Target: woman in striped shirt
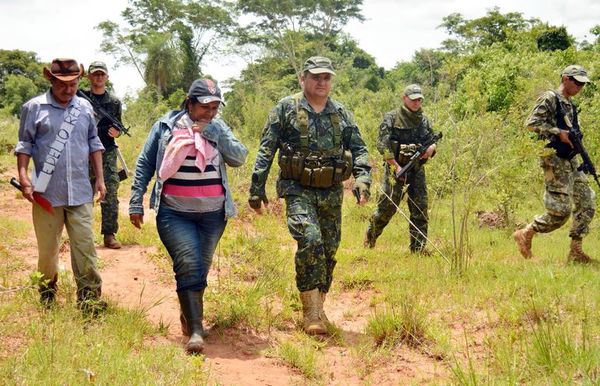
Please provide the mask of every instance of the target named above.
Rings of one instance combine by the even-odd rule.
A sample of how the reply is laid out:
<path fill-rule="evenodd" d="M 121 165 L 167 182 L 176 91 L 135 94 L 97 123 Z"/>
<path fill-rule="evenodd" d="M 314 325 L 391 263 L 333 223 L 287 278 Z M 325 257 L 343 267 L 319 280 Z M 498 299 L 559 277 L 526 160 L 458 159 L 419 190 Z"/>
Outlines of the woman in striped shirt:
<path fill-rule="evenodd" d="M 152 177 L 156 174 L 156 180 L 150 199 L 150 207 L 157 212 L 156 221 L 159 235 L 173 261 L 178 296 L 181 308 L 182 331 L 190 338 L 185 347 L 188 353 L 194 354 L 202 352 L 206 333 L 202 327 L 203 309 L 203 296 L 213 255 L 227 223 L 227 219 L 236 214 L 226 172 L 226 165 L 236 167 L 244 163 L 248 152 L 245 146 L 235 138 L 231 130 L 223 120 L 215 117 L 223 100 L 220 89 L 211 79 L 197 79 L 191 86 L 182 111 L 171 111 L 153 125 L 142 151 L 138 158 L 129 209 L 131 223 L 139 229 L 143 221 L 143 196 Z"/>

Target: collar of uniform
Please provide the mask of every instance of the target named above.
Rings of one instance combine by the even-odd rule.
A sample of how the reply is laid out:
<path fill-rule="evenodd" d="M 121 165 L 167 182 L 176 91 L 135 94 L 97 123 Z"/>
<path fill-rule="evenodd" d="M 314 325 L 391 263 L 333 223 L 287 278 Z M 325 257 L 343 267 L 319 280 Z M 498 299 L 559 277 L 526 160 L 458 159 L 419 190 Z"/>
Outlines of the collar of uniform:
<path fill-rule="evenodd" d="M 336 110 L 335 106 L 332 101 L 330 97 L 327 97 L 327 102 L 325 107 L 321 113 L 330 114 L 334 113 Z M 300 107 L 304 108 L 310 112 L 317 114 L 312 107 L 308 102 L 305 96 L 303 95 L 300 101 Z"/>
<path fill-rule="evenodd" d="M 553 92 L 562 102 L 568 105 L 571 105 L 572 103 L 572 99 L 563 95 L 559 89 L 554 89 Z"/>
<path fill-rule="evenodd" d="M 89 97 L 94 99 L 100 103 L 104 103 L 108 102 L 109 98 L 109 93 L 110 92 L 106 91 L 102 94 L 97 94 L 93 93 L 91 89 L 85 94 L 89 95 Z"/>

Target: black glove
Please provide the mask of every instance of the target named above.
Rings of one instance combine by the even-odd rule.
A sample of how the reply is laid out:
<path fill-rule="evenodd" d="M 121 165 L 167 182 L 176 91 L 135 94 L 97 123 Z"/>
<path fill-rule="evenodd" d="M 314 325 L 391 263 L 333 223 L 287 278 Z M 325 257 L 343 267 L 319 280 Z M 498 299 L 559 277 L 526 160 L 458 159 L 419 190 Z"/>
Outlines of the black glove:
<path fill-rule="evenodd" d="M 268 200 L 265 194 L 260 196 L 258 195 L 252 195 L 248 200 L 248 202 L 251 208 L 257 210 L 255 209 L 260 209 L 263 201 L 265 205 L 268 204 Z"/>

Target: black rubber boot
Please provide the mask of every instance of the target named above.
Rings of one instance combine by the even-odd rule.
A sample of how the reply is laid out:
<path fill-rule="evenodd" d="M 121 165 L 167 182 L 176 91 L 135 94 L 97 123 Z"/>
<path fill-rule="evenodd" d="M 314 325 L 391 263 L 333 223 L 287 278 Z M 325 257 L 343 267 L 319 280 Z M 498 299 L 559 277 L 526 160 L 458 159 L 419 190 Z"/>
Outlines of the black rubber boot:
<path fill-rule="evenodd" d="M 203 291 L 192 291 L 186 290 L 177 292 L 182 313 L 186 323 L 186 329 L 189 335 L 189 339 L 185 347 L 186 352 L 189 354 L 198 354 L 203 351 L 204 341 L 202 335 L 203 331 L 202 324 L 203 305 L 202 300 Z"/>
<path fill-rule="evenodd" d="M 188 337 L 191 335 L 188 329 L 187 322 L 182 310 L 180 312 L 180 318 L 181 328 L 182 334 Z M 200 314 L 201 322 L 203 319 L 203 299 L 204 289 L 200 291 L 199 290 L 200 294 L 199 300 L 200 308 Z M 201 337 L 205 338 L 209 336 L 208 331 L 206 330 L 202 327 Z"/>

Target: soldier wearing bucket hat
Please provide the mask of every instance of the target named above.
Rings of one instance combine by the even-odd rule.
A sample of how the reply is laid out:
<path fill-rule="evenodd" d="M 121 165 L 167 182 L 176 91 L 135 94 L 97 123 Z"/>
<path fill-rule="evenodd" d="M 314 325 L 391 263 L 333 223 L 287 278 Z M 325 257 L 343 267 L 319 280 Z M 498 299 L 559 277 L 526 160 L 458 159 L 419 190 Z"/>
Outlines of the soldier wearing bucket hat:
<path fill-rule="evenodd" d="M 59 246 L 62 230 L 66 226 L 71 245 L 71 260 L 77 288 L 77 303 L 83 310 L 95 312 L 107 306 L 100 298 L 102 281 L 96 266 L 97 257 L 92 226 L 92 203 L 94 194 L 88 177 L 90 160 L 96 177 L 95 188 L 99 195 L 98 201 L 104 200 L 105 190 L 102 165 L 102 153 L 104 149 L 98 136 L 92 107 L 88 102 L 76 95 L 79 79 L 84 73 L 84 66 L 69 58 L 58 58 L 43 69 L 44 76 L 50 81 L 51 87 L 49 91 L 30 100 L 23 105 L 19 133 L 19 140 L 16 150 L 19 179 L 24 197 L 33 202 L 33 191 L 43 195 L 53 206 L 52 214 L 33 204 L 32 215 L 38 245 L 38 269 L 43 275 L 44 283 L 40 288 L 41 302 L 50 307 L 56 300 Z M 30 178 L 28 168 L 29 160 L 33 158 L 35 178 Z"/>
<path fill-rule="evenodd" d="M 590 225 L 595 213 L 595 203 L 594 194 L 590 187 L 585 174 L 579 170 L 579 164 L 572 149 L 572 144 L 569 138 L 569 129 L 579 126 L 577 109 L 572 100 L 590 80 L 587 71 L 580 65 L 569 65 L 561 71 L 561 83 L 557 89 L 544 92 L 538 99 L 525 124 L 529 130 L 538 134 L 538 139 L 546 141 L 547 152 L 541 157 L 541 165 L 545 178 L 544 204 L 546 212 L 537 216 L 525 228 L 515 231 L 513 236 L 520 252 L 525 258 L 533 258 L 532 241 L 535 234 L 552 232 L 565 224 L 572 214 L 573 219 L 569 234 L 571 241 L 567 258 L 569 262 L 588 263 L 592 258 L 582 250 L 583 237 L 589 233 Z"/>
<path fill-rule="evenodd" d="M 299 291 L 303 309 L 303 328 L 309 334 L 326 334 L 328 320 L 324 311 L 323 304 L 332 284 L 336 253 L 341 237 L 341 209 L 343 194 L 342 182 L 353 175 L 355 179 L 355 188 L 360 197 L 360 204 L 364 204 L 368 198 L 371 179 L 368 152 L 359 130 L 350 113 L 344 106 L 329 97 L 335 72 L 331 60 L 321 56 L 312 56 L 305 61 L 300 79 L 302 92 L 283 98 L 269 114 L 263 133 L 253 172 L 250 190 L 249 204 L 259 215 L 268 202 L 265 191 L 265 186 L 270 169 L 277 152 L 280 171 L 277 186 L 277 196 L 285 198 L 288 229 L 298 246 L 295 256 L 296 276 L 296 286 Z"/>
<path fill-rule="evenodd" d="M 428 224 L 428 201 L 425 169 L 422 165 L 435 154 L 436 144 L 431 145 L 421 157 L 421 161 L 401 179 L 395 179 L 395 175 L 409 160 L 421 143 L 427 142 L 433 135 L 432 127 L 428 119 L 423 113 L 421 106 L 424 98 L 421 87 L 417 84 L 411 84 L 404 88 L 402 95 L 403 104 L 398 108 L 385 114 L 378 133 L 377 149 L 383 155 L 385 171 L 383 177 L 382 188 L 384 193 L 379 196 L 376 210 L 371 217 L 364 239 L 364 246 L 368 248 L 374 248 L 377 240 L 393 216 L 397 212 L 397 208 L 405 193 L 408 193 L 408 206 L 410 214 L 409 230 L 410 240 L 409 248 L 412 253 L 428 254 L 425 245 L 427 240 Z"/>
<path fill-rule="evenodd" d="M 118 220 L 119 208 L 118 192 L 120 181 L 118 163 L 120 149 L 114 140 L 122 134 L 113 124 L 111 120 L 98 111 L 96 111 L 96 115 L 99 138 L 105 148 L 103 155 L 103 165 L 105 184 L 107 189 L 105 199 L 101 204 L 101 232 L 104 246 L 113 249 L 121 249 L 121 243 L 115 238 L 119 228 Z M 87 76 L 90 82 L 90 90 L 80 90 L 89 98 L 95 110 L 101 110 L 108 114 L 118 121 L 122 122 L 122 105 L 120 100 L 106 88 L 109 77 L 107 65 L 101 61 L 94 61 L 89 65 Z"/>

